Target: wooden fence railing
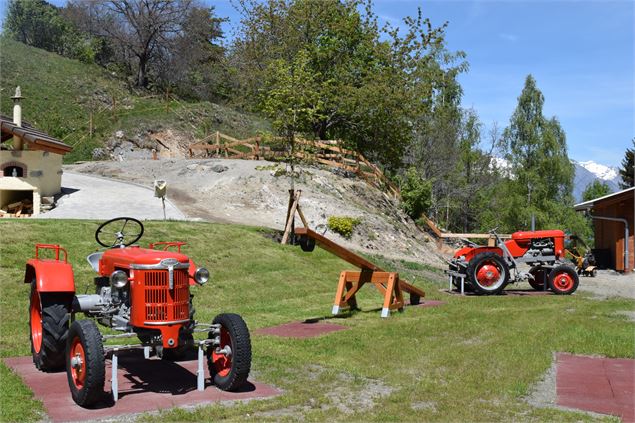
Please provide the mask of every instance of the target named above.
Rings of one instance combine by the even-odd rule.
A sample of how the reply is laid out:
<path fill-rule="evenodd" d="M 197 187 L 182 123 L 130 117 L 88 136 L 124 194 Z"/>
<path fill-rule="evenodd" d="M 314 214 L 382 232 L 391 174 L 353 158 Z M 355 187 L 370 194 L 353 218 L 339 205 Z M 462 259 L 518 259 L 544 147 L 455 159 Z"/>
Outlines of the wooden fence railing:
<path fill-rule="evenodd" d="M 297 149 L 293 155 L 301 161 L 319 163 L 326 166 L 342 169 L 352 173 L 374 186 L 396 197 L 400 196 L 399 188 L 387 178 L 379 168 L 370 162 L 361 154 L 355 151 L 343 148 L 340 141 L 334 140 L 323 140 L 315 141 L 296 138 L 295 142 Z M 288 157 L 289 153 L 286 149 L 273 146 L 277 141 L 281 146 L 283 138 L 265 138 L 258 136 L 240 140 L 224 134 L 217 131 L 213 134 L 190 146 L 189 151 L 190 157 L 200 156 L 209 157 L 222 157 L 232 159 L 258 160 L 281 159 Z"/>

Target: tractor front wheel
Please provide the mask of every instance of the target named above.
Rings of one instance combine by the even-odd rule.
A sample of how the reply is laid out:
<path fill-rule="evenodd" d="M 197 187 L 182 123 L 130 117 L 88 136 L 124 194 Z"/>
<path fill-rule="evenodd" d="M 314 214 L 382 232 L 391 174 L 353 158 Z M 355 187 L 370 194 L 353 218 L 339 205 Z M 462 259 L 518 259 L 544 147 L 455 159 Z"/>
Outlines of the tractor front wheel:
<path fill-rule="evenodd" d="M 575 270 L 571 267 L 567 265 L 558 265 L 550 273 L 548 279 L 549 287 L 555 294 L 562 295 L 569 295 L 576 291 L 579 283 L 579 278 Z"/>
<path fill-rule="evenodd" d="M 29 311 L 29 323 L 32 357 L 36 368 L 42 371 L 56 371 L 64 368 L 65 361 L 64 357 L 68 332 L 69 312 L 69 300 L 62 295 L 53 293 L 43 294 L 37 291 L 35 280 L 31 284 L 31 289 Z"/>
<path fill-rule="evenodd" d="M 105 370 L 104 353 L 101 334 L 93 320 L 76 320 L 70 327 L 67 345 L 67 359 L 66 363 L 67 377 L 73 400 L 80 406 L 85 407 L 93 405 L 102 398 L 105 379 Z"/>
<path fill-rule="evenodd" d="M 207 352 L 209 373 L 215 385 L 220 389 L 226 391 L 233 391 L 240 388 L 246 383 L 251 368 L 251 347 L 249 331 L 245 322 L 238 314 L 220 314 L 213 319 L 213 324 L 220 324 L 220 336 L 216 335 L 212 332 L 209 333 L 209 338 L 219 337 L 220 342 L 219 346 L 210 345 Z"/>
<path fill-rule="evenodd" d="M 547 271 L 543 268 L 538 266 L 536 267 L 532 267 L 529 272 L 534 278 L 527 280 L 532 288 L 538 291 L 543 291 L 545 288 L 545 283 L 547 276 Z"/>
<path fill-rule="evenodd" d="M 486 252 L 475 255 L 470 261 L 467 270 L 467 278 L 477 294 L 492 295 L 499 294 L 509 282 L 509 267 L 505 260 L 498 254 L 491 252 Z"/>

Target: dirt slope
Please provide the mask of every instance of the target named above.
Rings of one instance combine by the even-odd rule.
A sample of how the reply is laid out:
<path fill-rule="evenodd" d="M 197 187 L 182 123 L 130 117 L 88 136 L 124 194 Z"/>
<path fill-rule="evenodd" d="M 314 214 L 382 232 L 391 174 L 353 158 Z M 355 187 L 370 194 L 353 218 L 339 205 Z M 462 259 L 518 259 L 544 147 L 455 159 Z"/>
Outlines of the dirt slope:
<path fill-rule="evenodd" d="M 278 229 L 283 229 L 291 178 L 285 174 L 284 166 L 261 161 L 210 159 L 164 159 L 160 160 L 134 160 L 89 162 L 66 167 L 74 172 L 93 174 L 125 180 L 151 186 L 155 178 L 168 180 L 168 196 L 188 217 L 214 221 L 262 226 Z M 433 242 L 415 226 L 413 222 L 401 211 L 396 203 L 378 190 L 357 179 L 340 176 L 329 171 L 312 167 L 300 167 L 297 176 L 294 180 L 295 188 L 302 190 L 301 206 L 311 227 L 324 231 L 328 216 L 348 216 L 361 218 L 361 222 L 356 228 L 351 239 L 347 240 L 329 230 L 326 235 L 345 246 L 369 253 L 377 253 L 394 258 L 404 258 L 439 267 L 445 266 Z"/>

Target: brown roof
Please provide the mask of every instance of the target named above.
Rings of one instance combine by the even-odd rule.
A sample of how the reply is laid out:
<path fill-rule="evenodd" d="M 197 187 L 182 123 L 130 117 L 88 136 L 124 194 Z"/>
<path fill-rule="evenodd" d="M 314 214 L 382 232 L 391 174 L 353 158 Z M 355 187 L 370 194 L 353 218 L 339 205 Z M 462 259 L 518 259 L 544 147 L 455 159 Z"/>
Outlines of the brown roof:
<path fill-rule="evenodd" d="M 15 136 L 20 137 L 24 142 L 28 144 L 30 149 L 35 150 L 41 150 L 59 154 L 65 154 L 72 151 L 72 147 L 55 138 L 51 137 L 28 124 L 24 124 L 21 128 L 14 124 L 11 119 L 3 115 L 0 115 L 0 125 L 1 133 L 0 144 Z"/>

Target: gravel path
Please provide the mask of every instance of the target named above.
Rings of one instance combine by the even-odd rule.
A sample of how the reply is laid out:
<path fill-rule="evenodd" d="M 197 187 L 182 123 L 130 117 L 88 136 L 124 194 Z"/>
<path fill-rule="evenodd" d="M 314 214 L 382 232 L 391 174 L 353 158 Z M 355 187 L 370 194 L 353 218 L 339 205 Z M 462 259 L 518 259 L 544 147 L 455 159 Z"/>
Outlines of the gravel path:
<path fill-rule="evenodd" d="M 77 174 L 66 171 L 62 177 L 62 185 L 65 195 L 58 200 L 58 206 L 54 209 L 39 216 L 43 218 L 88 219 L 111 219 L 116 217 L 127 216 L 143 220 L 152 219 L 163 219 L 163 211 L 160 199 L 154 197 L 153 189 L 134 184 L 117 181 L 110 179 Z M 166 201 L 166 215 L 168 219 L 183 220 L 187 217 L 169 201 Z"/>

